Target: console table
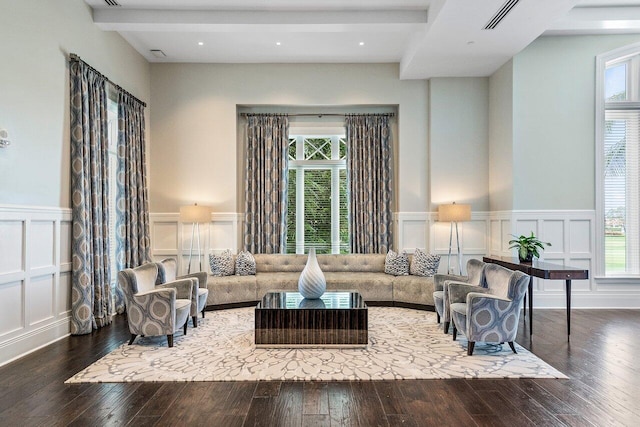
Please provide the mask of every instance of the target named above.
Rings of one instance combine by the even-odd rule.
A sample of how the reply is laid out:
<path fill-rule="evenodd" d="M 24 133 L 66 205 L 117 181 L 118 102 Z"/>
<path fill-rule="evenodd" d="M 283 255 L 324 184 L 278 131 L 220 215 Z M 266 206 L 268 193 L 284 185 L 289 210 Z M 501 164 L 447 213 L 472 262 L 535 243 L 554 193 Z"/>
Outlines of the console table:
<path fill-rule="evenodd" d="M 555 280 L 565 280 L 567 323 L 567 335 L 570 335 L 571 288 L 571 280 L 589 279 L 589 272 L 585 269 L 559 265 L 535 260 L 529 263 L 520 262 L 518 258 L 493 256 L 482 257 L 484 262 L 497 264 L 510 269 L 520 271 L 530 276 L 528 287 L 529 319 L 530 336 L 533 334 L 532 322 L 533 306 L 533 277 L 544 279 Z M 524 304 L 525 315 L 526 317 L 526 303 Z"/>

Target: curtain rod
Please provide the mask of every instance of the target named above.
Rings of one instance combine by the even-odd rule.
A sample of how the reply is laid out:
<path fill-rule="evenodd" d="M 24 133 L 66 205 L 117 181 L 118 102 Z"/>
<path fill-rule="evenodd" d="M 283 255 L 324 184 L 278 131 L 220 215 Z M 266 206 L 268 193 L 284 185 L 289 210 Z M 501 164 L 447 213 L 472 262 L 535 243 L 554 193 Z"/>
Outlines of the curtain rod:
<path fill-rule="evenodd" d="M 240 113 L 240 115 L 245 117 L 259 115 L 284 115 L 290 117 L 318 117 L 320 118 L 326 116 L 333 117 L 343 117 L 351 115 L 379 116 L 383 116 L 394 117 L 396 113 L 331 113 L 297 113 L 293 114 L 281 113 Z"/>
<path fill-rule="evenodd" d="M 139 102 L 145 107 L 148 105 L 122 87 L 111 80 L 105 75 L 80 58 L 81 57 L 74 53 L 69 54 L 70 59 L 80 61 L 88 67 L 93 71 L 106 79 L 108 83 L 120 90 L 124 92 Z"/>

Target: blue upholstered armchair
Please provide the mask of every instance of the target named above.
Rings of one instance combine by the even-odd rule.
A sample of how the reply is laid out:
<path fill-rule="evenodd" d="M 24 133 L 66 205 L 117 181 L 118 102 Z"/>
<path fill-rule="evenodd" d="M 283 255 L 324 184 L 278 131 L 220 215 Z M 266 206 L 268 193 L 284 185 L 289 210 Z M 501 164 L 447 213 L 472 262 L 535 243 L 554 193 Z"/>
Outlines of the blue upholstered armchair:
<path fill-rule="evenodd" d="M 469 259 L 466 266 L 467 276 L 463 276 L 446 274 L 434 274 L 434 289 L 433 298 L 435 307 L 437 314 L 437 320 L 439 324 L 441 320 L 444 324 L 444 334 L 448 333 L 450 322 L 450 313 L 448 295 L 446 291 L 450 282 L 460 283 L 464 283 L 476 286 L 486 287 L 483 271 L 485 263 L 479 260 L 473 259 Z"/>
<path fill-rule="evenodd" d="M 517 335 L 520 313 L 520 309 L 523 299 L 528 287 L 529 276 L 524 273 L 510 270 L 495 264 L 487 264 L 484 269 L 484 275 L 487 287 L 483 288 L 460 283 L 449 283 L 448 290 L 451 318 L 454 324 L 453 335 L 455 341 L 458 329 L 468 338 L 468 345 L 467 354 L 472 355 L 476 342 L 502 343 L 507 342 L 515 354 L 514 341 Z"/>
<path fill-rule="evenodd" d="M 132 269 L 126 269 L 118 273 L 119 284 L 124 292 L 126 304 L 127 319 L 131 335 L 130 346 L 138 335 L 147 336 L 167 335 L 168 347 L 173 347 L 173 333 L 184 327 L 184 335 L 187 331 L 187 324 L 190 312 L 192 291 L 196 281 L 195 279 L 187 279 L 156 285 L 158 266 L 154 263 L 147 263 Z"/>
<path fill-rule="evenodd" d="M 205 311 L 209 290 L 207 288 L 207 272 L 198 272 L 182 276 L 177 276 L 177 261 L 173 258 L 167 258 L 157 263 L 158 269 L 158 275 L 157 284 L 160 284 L 182 279 L 190 278 L 198 280 L 193 287 L 192 301 L 190 310 L 190 314 L 192 318 L 194 327 L 198 327 L 198 313 L 201 312 L 204 319 Z"/>

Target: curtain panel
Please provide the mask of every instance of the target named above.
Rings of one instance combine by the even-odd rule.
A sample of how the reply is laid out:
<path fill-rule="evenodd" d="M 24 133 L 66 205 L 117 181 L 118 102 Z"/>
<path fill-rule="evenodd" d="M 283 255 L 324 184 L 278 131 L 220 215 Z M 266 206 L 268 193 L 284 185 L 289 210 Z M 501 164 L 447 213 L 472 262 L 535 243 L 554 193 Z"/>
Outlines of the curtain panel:
<path fill-rule="evenodd" d="M 117 244 L 116 248 L 117 270 L 136 267 L 151 260 L 150 251 L 150 232 L 149 209 L 146 166 L 145 120 L 143 103 L 125 91 L 118 89 L 118 130 L 117 153 L 118 163 L 116 205 L 116 226 Z M 116 310 L 121 314 L 124 310 L 124 296 L 118 285 L 116 293 Z"/>
<path fill-rule="evenodd" d="M 281 253 L 285 246 L 286 236 L 287 181 L 288 177 L 287 159 L 289 120 L 286 115 L 255 114 L 247 116 L 246 163 L 245 188 L 246 193 L 245 202 L 244 243 L 245 249 L 253 253 Z"/>
<path fill-rule="evenodd" d="M 393 241 L 392 234 L 392 153 L 390 145 L 390 128 L 388 115 L 347 115 L 345 119 L 348 145 L 347 165 L 349 184 L 351 247 L 351 253 L 386 253 L 391 247 Z"/>
<path fill-rule="evenodd" d="M 110 324 L 112 308 L 109 247 L 109 219 L 108 210 L 109 188 L 106 78 L 79 60 L 72 58 L 70 62 L 70 117 L 72 228 L 72 284 L 71 333 L 75 335 L 91 333 L 94 329 Z"/>

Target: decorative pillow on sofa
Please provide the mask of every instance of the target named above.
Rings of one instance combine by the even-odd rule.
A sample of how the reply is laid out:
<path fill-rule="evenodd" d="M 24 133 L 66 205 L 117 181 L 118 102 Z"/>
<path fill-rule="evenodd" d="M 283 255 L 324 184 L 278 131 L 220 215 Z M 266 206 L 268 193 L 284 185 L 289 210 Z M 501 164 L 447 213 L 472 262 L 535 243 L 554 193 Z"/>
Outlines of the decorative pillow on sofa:
<path fill-rule="evenodd" d="M 410 274 L 417 276 L 434 276 L 437 272 L 440 260 L 440 255 L 429 254 L 417 248 L 413 256 L 412 261 L 410 265 Z"/>
<path fill-rule="evenodd" d="M 209 258 L 211 270 L 213 276 L 229 276 L 234 274 L 234 268 L 235 266 L 233 256 L 228 248 L 220 254 L 210 254 Z"/>
<path fill-rule="evenodd" d="M 245 276 L 252 275 L 256 275 L 256 263 L 255 259 L 251 253 L 247 251 L 242 251 L 237 254 L 235 266 L 236 275 Z"/>
<path fill-rule="evenodd" d="M 401 253 L 397 253 L 392 250 L 389 250 L 385 260 L 385 273 L 396 276 L 407 275 L 409 274 L 409 260 L 406 252 Z"/>

